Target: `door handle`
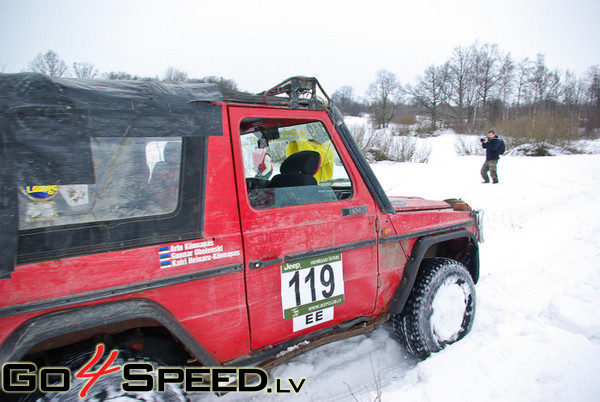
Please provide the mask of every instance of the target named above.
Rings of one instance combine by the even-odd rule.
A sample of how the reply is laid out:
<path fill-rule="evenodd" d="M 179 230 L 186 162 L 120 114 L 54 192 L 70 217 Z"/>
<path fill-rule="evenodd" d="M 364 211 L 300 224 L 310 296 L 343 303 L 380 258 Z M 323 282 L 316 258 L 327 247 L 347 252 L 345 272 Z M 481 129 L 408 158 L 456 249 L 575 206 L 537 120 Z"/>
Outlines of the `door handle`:
<path fill-rule="evenodd" d="M 367 206 L 366 205 L 362 205 L 360 206 L 356 206 L 344 208 L 342 208 L 342 216 L 347 216 L 356 215 L 367 214 L 368 210 Z"/>

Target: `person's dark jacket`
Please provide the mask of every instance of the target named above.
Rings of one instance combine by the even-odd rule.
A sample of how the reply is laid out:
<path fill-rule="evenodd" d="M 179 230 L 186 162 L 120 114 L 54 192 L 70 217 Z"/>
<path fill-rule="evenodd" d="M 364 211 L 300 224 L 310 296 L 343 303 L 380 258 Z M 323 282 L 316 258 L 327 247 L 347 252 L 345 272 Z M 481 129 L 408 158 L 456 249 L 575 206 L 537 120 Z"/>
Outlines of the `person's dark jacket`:
<path fill-rule="evenodd" d="M 487 149 L 486 150 L 486 160 L 497 160 L 499 159 L 499 155 L 500 141 L 498 136 L 496 135 L 494 138 L 487 142 L 482 143 L 483 148 Z"/>

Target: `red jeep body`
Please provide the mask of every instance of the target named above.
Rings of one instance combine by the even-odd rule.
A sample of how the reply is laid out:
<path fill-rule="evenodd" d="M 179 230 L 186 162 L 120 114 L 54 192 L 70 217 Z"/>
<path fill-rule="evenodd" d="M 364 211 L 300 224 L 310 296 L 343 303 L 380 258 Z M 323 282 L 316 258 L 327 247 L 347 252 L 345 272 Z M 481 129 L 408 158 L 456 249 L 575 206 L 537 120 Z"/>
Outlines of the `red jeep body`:
<path fill-rule="evenodd" d="M 180 343 L 190 355 L 206 366 L 251 364 L 282 359 L 275 356 L 293 345 L 315 345 L 368 330 L 402 312 L 424 257 L 443 257 L 464 263 L 475 283 L 479 274 L 477 215 L 465 204 L 386 196 L 352 138 L 337 109 L 316 99 L 314 79 L 296 78 L 260 95 L 221 92 L 210 84 L 163 85 L 154 83 L 89 81 L 50 78 L 33 74 L 0 75 L 2 94 L 2 176 L 3 214 L 0 295 L 0 364 L 68 350 L 71 346 L 99 340 L 159 352 L 143 339 L 150 329 L 162 328 L 160 343 Z M 251 155 L 259 138 L 267 138 L 274 171 L 264 179 L 252 164 Z M 276 175 L 318 176 L 318 186 L 286 187 L 270 187 Z M 306 171 L 311 162 L 297 157 L 284 165 L 283 160 L 301 151 L 319 158 L 318 171 Z M 135 342 L 124 335 L 136 333 Z"/>

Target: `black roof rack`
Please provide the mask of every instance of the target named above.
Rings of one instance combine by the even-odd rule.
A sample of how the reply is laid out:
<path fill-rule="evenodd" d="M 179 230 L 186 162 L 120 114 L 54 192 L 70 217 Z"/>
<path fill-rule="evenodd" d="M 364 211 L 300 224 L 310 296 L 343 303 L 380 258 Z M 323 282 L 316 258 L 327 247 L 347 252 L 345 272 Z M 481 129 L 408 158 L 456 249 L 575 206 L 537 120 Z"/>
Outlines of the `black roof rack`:
<path fill-rule="evenodd" d="M 308 108 L 312 110 L 322 109 L 331 105 L 331 100 L 318 81 L 315 77 L 296 76 L 287 79 L 270 89 L 259 94 L 264 97 L 266 103 L 268 97 L 276 96 L 284 94 L 288 96 L 287 104 L 290 109 L 298 109 L 300 105 L 301 101 L 308 102 Z M 323 100 L 318 97 L 317 92 L 317 87 L 328 102 L 325 104 Z"/>

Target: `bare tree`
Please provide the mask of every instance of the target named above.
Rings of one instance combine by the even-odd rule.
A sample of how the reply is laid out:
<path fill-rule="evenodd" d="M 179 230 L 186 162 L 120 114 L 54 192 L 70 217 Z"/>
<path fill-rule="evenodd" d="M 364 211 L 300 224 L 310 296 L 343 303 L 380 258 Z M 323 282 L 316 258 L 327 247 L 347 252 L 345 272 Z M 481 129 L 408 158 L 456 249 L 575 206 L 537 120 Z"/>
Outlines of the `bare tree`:
<path fill-rule="evenodd" d="M 516 104 L 517 108 L 529 103 L 533 103 L 533 91 L 532 87 L 534 67 L 533 63 L 528 58 L 524 58 L 516 67 L 516 84 L 517 88 L 516 99 Z"/>
<path fill-rule="evenodd" d="M 577 115 L 581 112 L 579 109 L 584 100 L 585 94 L 585 84 L 583 80 L 578 79 L 573 72 L 567 71 L 565 74 L 565 79 L 563 84 L 562 97 L 561 101 L 566 106 L 568 114 Z"/>
<path fill-rule="evenodd" d="M 476 51 L 475 44 L 468 48 L 460 47 L 455 48 L 452 57 L 448 63 L 448 77 L 447 96 L 449 105 L 454 112 L 454 116 L 460 125 L 471 122 L 476 99 L 476 84 L 475 73 Z"/>
<path fill-rule="evenodd" d="M 355 100 L 353 87 L 349 86 L 344 86 L 332 93 L 332 99 L 334 103 L 340 110 L 343 114 L 350 115 L 357 115 L 360 109 L 358 102 Z"/>
<path fill-rule="evenodd" d="M 120 71 L 120 72 L 111 71 L 103 74 L 104 78 L 110 80 L 126 80 L 147 81 L 159 81 L 158 77 L 143 77 Z"/>
<path fill-rule="evenodd" d="M 510 53 L 505 55 L 502 64 L 500 73 L 501 77 L 499 84 L 499 98 L 501 101 L 504 108 L 502 115 L 502 119 L 508 118 L 508 109 L 506 106 L 510 103 L 514 89 L 515 81 L 515 65 Z"/>
<path fill-rule="evenodd" d="M 532 84 L 534 92 L 534 103 L 541 105 L 544 110 L 545 106 L 545 101 L 551 96 L 549 93 L 554 86 L 554 82 L 555 78 L 552 72 L 548 68 L 545 63 L 545 58 L 543 54 L 538 54 L 535 64 L 535 67 L 532 78 Z"/>
<path fill-rule="evenodd" d="M 238 91 L 238 85 L 234 80 L 221 77 L 213 76 L 208 76 L 201 79 L 194 79 L 189 81 L 194 82 L 203 82 L 216 84 L 220 90 L 225 91 Z"/>
<path fill-rule="evenodd" d="M 597 108 L 600 108 L 600 66 L 597 65 L 590 68 L 587 73 L 588 88 L 587 91 L 588 98 L 591 105 Z"/>
<path fill-rule="evenodd" d="M 332 93 L 332 97 L 335 101 L 339 108 L 341 106 L 346 106 L 350 104 L 354 97 L 353 92 L 353 88 L 350 86 L 344 86 Z"/>
<path fill-rule="evenodd" d="M 179 83 L 188 81 L 188 77 L 187 73 L 172 67 L 168 67 L 164 75 L 163 81 L 174 83 Z"/>
<path fill-rule="evenodd" d="M 431 119 L 431 132 L 437 131 L 437 124 L 440 119 L 442 106 L 446 104 L 448 99 L 446 86 L 448 85 L 449 68 L 449 64 L 447 63 L 440 67 L 431 66 L 426 69 L 424 75 L 417 78 L 417 83 L 415 87 L 408 86 L 407 91 L 416 105 L 424 109 Z"/>
<path fill-rule="evenodd" d="M 448 62 L 448 81 L 447 90 L 448 104 L 456 121 L 461 127 L 466 124 L 472 127 L 477 123 L 484 123 L 488 118 L 499 119 L 504 115 L 504 105 L 509 102 L 514 81 L 514 64 L 509 54 L 503 56 L 496 45 L 485 44 L 481 46 L 476 42 L 468 47 L 455 47 L 452 57 Z"/>
<path fill-rule="evenodd" d="M 30 63 L 28 68 L 32 71 L 37 72 L 48 75 L 54 77 L 60 77 L 64 76 L 68 72 L 68 68 L 65 62 L 59 57 L 57 53 L 52 50 L 48 50 L 45 54 L 39 53 Z"/>
<path fill-rule="evenodd" d="M 481 47 L 476 42 L 469 47 L 457 47 L 448 61 L 440 67 L 431 66 L 426 69 L 423 75 L 418 77 L 414 86 L 409 86 L 407 92 L 420 111 L 431 117 L 432 129 L 435 129 L 440 119 L 454 119 L 454 129 L 479 129 L 485 124 L 501 124 L 506 131 L 510 126 L 512 133 L 550 133 L 556 138 L 569 138 L 579 133 L 579 128 L 584 124 L 589 134 L 600 125 L 600 66 L 594 66 L 585 78 L 578 78 L 571 72 L 562 73 L 556 69 L 547 68 L 543 54 L 538 54 L 534 62 L 526 58 L 515 64 L 510 54 L 503 54 L 496 45 L 485 44 Z"/>
<path fill-rule="evenodd" d="M 394 116 L 397 104 L 400 100 L 401 86 L 395 75 L 388 70 L 382 69 L 377 72 L 377 77 L 375 81 L 369 85 L 367 93 L 371 101 L 371 105 L 373 110 L 373 116 L 374 124 L 379 128 L 383 128 L 387 127 Z"/>
<path fill-rule="evenodd" d="M 98 71 L 95 66 L 87 62 L 83 62 L 77 63 L 76 61 L 73 65 L 73 70 L 77 78 L 88 79 L 93 79 L 98 75 Z"/>
<path fill-rule="evenodd" d="M 532 92 L 532 97 L 530 107 L 530 114 L 532 118 L 532 126 L 535 127 L 537 123 L 538 117 L 549 118 L 556 118 L 557 106 L 562 91 L 560 75 L 557 70 L 552 71 L 545 65 L 545 58 L 543 54 L 538 54 L 536 59 L 530 79 L 530 83 Z M 553 113 L 552 115 L 546 114 L 547 111 Z"/>
<path fill-rule="evenodd" d="M 587 83 L 586 87 L 587 87 L 586 93 L 589 106 L 587 128 L 589 130 L 600 127 L 600 66 L 597 65 L 590 68 L 587 73 L 586 79 Z"/>
<path fill-rule="evenodd" d="M 131 80 L 135 78 L 130 74 L 125 72 L 118 72 L 112 71 L 107 73 L 106 74 L 105 72 L 104 77 L 109 80 Z"/>
<path fill-rule="evenodd" d="M 498 85 L 502 78 L 501 71 L 502 71 L 501 58 L 496 44 L 493 45 L 485 44 L 477 51 L 476 64 L 476 72 L 478 91 L 478 101 L 480 102 L 483 113 L 481 117 L 485 120 L 487 117 L 489 99 L 494 95 L 494 91 L 497 89 Z"/>

